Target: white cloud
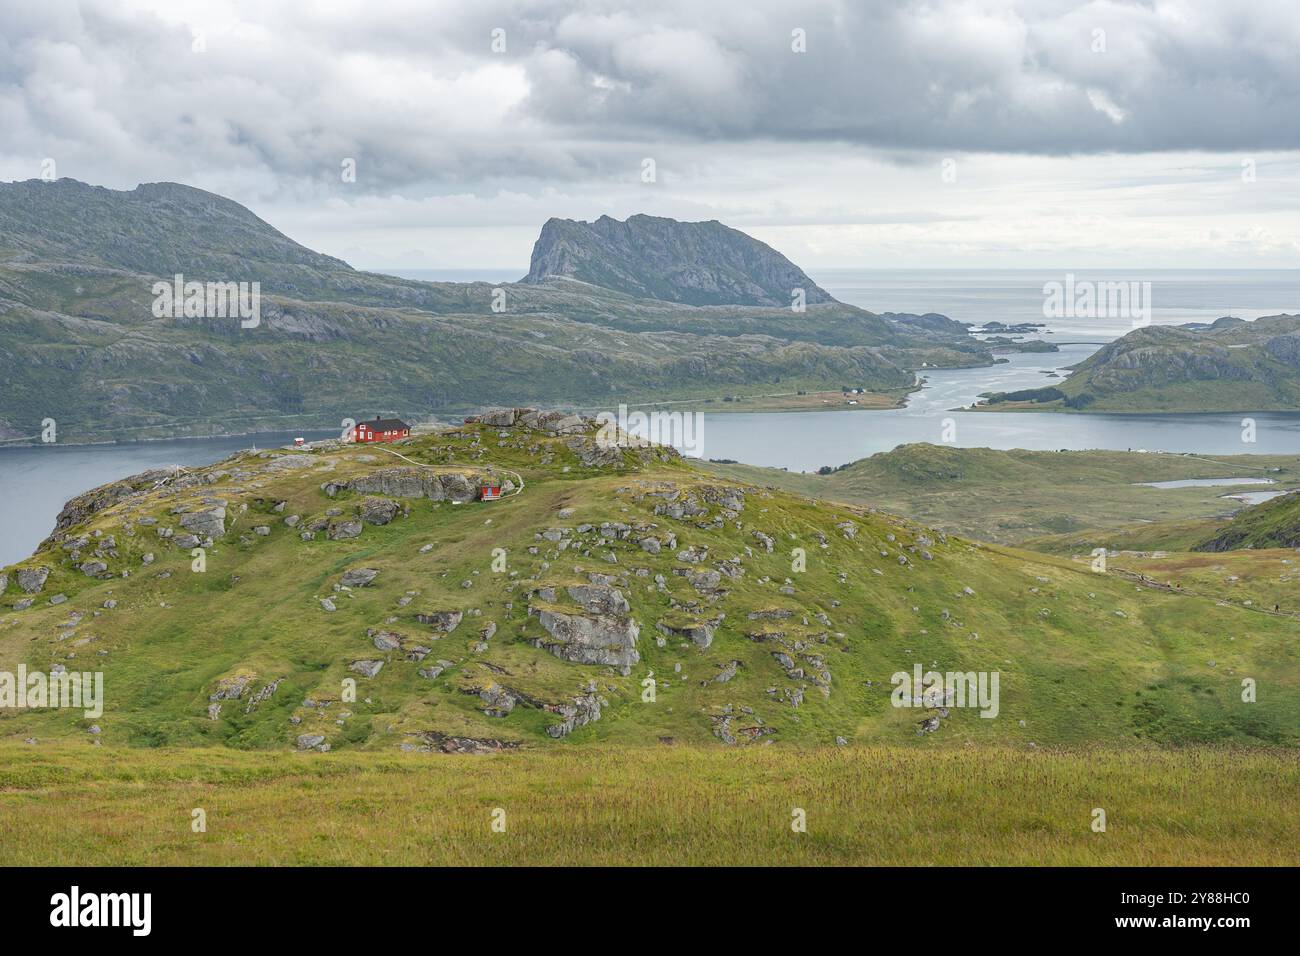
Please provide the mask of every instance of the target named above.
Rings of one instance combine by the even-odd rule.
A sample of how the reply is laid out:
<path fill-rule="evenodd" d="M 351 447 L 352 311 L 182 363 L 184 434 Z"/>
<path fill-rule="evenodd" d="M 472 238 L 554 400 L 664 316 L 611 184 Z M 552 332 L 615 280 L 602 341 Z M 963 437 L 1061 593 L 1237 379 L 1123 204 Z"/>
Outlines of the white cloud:
<path fill-rule="evenodd" d="M 126 189 L 141 181 L 178 180 L 229 195 L 306 244 L 374 267 L 389 262 L 526 268 L 532 238 L 545 217 L 650 214 L 722 220 L 755 233 L 806 265 L 1028 265 L 1070 257 L 1127 266 L 1138 256 L 1181 265 L 1296 264 L 1300 81 L 1300 23 L 1286 0 L 1164 0 L 1156 4 L 1022 0 L 812 4 L 790 0 L 666 0 L 650 5 L 610 0 L 363 3 L 165 0 L 51 0 L 40 5 L 0 0 L 0 178 L 30 178 L 50 156 L 62 175 Z M 659 181 L 648 187 L 637 175 L 645 156 L 656 159 Z M 492 29 L 506 30 L 507 53 L 492 53 Z M 791 51 L 790 32 L 807 31 L 807 53 Z M 1242 182 L 1240 161 L 1257 161 L 1257 182 Z M 345 157 L 358 163 L 355 184 L 339 177 Z M 956 161 L 956 183 L 938 176 L 944 158 Z M 206 53 L 191 52 L 195 30 L 202 31 Z"/>

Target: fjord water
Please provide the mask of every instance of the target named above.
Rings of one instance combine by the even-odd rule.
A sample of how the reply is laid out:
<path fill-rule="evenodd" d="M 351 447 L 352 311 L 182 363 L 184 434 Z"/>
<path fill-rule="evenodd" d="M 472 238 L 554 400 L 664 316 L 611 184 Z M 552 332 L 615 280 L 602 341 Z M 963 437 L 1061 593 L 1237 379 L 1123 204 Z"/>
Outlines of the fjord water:
<path fill-rule="evenodd" d="M 1082 360 L 1095 350 L 1095 345 L 1066 345 L 1057 353 L 1026 353 L 1007 356 L 1009 362 L 989 368 L 931 371 L 923 390 L 912 395 L 906 408 L 897 410 L 781 413 L 705 413 L 701 457 L 801 471 L 839 465 L 911 442 L 949 443 L 961 447 L 1019 448 L 1035 450 L 1086 449 L 1166 451 L 1213 455 L 1300 453 L 1300 412 L 1238 414 L 1103 414 L 1032 412 L 1010 413 L 953 411 L 974 401 L 980 393 L 1046 386 L 1060 380 L 1044 373 Z M 1249 417 L 1255 422 L 1254 443 L 1243 442 L 1243 419 Z"/>
<path fill-rule="evenodd" d="M 1132 325 L 1122 320 L 1046 320 L 1042 315 L 1043 284 L 1064 279 L 1064 271 L 939 272 L 935 271 L 823 270 L 812 277 L 839 299 L 880 312 L 939 312 L 972 324 L 1047 322 L 1053 333 L 1042 337 L 1061 345 L 1061 352 L 1008 355 L 1009 362 L 986 368 L 926 371 L 926 386 L 901 410 L 779 413 L 705 413 L 702 456 L 802 471 L 838 465 L 910 442 L 951 442 L 962 447 L 1050 449 L 1147 449 L 1208 454 L 1294 454 L 1300 451 L 1300 413 L 1142 415 L 952 412 L 986 392 L 1044 386 L 1060 380 L 1047 375 L 1084 359 L 1103 342 L 1128 332 Z M 49 446 L 0 448 L 0 491 L 8 505 L 0 514 L 0 566 L 25 558 L 50 531 L 64 501 L 95 486 L 155 467 L 205 465 L 250 445 L 284 444 L 295 436 L 289 432 L 276 435 L 74 447 Z M 1300 270 L 1099 273 L 1074 270 L 1078 279 L 1152 282 L 1153 324 L 1211 321 L 1225 314 L 1248 318 L 1300 310 Z M 1242 418 L 1256 420 L 1256 443 L 1242 442 Z M 438 279 L 465 280 L 484 277 L 448 274 Z M 945 437 L 945 419 L 953 424 Z"/>

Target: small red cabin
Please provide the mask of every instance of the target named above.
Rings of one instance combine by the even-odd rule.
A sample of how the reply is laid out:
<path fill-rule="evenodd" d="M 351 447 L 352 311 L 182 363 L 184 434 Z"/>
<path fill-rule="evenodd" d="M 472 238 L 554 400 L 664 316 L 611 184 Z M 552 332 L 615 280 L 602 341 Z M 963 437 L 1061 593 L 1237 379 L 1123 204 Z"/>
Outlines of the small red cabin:
<path fill-rule="evenodd" d="M 399 419 L 384 419 L 377 416 L 372 420 L 359 421 L 353 428 L 353 440 L 361 443 L 387 442 L 409 437 L 411 427 Z"/>
<path fill-rule="evenodd" d="M 481 480 L 480 491 L 480 500 L 486 501 L 499 500 L 502 496 L 502 486 L 499 479 L 493 478 L 485 478 Z"/>

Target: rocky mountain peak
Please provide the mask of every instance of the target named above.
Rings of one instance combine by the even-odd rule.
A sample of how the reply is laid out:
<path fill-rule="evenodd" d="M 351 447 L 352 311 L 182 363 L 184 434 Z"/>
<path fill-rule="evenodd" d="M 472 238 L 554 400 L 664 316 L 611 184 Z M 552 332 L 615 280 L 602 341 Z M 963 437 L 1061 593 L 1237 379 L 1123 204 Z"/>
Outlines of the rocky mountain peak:
<path fill-rule="evenodd" d="M 637 213 L 622 222 L 604 214 L 592 222 L 552 218 L 545 223 L 534 247 L 527 283 L 542 283 L 558 278 L 578 280 L 633 296 L 697 305 L 723 305 L 790 306 L 795 289 L 802 289 L 808 305 L 835 300 L 786 257 L 762 242 L 717 221 L 687 222 Z"/>

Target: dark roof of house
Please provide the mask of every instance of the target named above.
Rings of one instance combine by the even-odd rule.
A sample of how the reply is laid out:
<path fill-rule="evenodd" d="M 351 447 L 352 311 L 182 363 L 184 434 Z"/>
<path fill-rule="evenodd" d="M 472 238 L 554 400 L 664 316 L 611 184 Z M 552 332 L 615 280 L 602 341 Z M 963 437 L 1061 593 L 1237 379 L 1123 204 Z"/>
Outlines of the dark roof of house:
<path fill-rule="evenodd" d="M 376 431 L 402 430 L 411 428 L 408 424 L 399 419 L 393 418 L 391 419 L 374 419 L 358 420 L 357 425 L 365 425 Z"/>

